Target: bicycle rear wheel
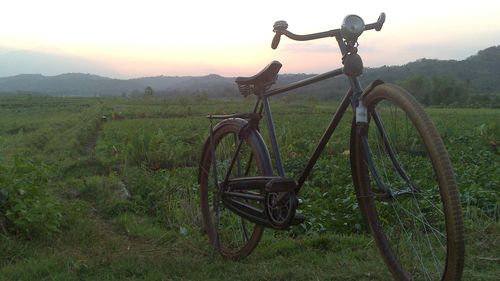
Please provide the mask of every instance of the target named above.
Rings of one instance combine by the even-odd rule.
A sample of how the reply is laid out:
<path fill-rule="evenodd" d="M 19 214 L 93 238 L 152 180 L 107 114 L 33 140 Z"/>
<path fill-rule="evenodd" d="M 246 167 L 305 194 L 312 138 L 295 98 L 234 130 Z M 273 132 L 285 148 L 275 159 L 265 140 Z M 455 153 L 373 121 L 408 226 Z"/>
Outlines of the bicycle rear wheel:
<path fill-rule="evenodd" d="M 249 255 L 260 241 L 265 227 L 254 223 L 239 216 L 224 206 L 221 196 L 224 191 L 222 185 L 228 172 L 233 158 L 236 160 L 227 179 L 248 176 L 272 176 L 272 168 L 269 154 L 259 133 L 254 130 L 250 130 L 243 136 L 239 132 L 248 123 L 241 119 L 225 119 L 214 128 L 212 136 L 208 138 L 203 149 L 199 175 L 201 202 L 201 209 L 204 229 L 208 236 L 211 244 L 220 252 L 222 256 L 237 260 Z M 254 195 L 263 195 L 264 190 L 253 191 Z M 234 157 L 240 143 L 240 135 L 242 140 L 238 156 Z M 265 202 L 255 203 L 257 208 L 262 208 Z"/>
<path fill-rule="evenodd" d="M 370 229 L 378 248 L 394 278 L 398 280 L 461 280 L 464 260 L 464 237 L 459 196 L 448 154 L 436 129 L 417 101 L 403 89 L 394 85 L 383 84 L 376 87 L 364 97 L 363 101 L 368 109 L 368 126 L 358 129 L 354 123 L 351 135 L 351 167 L 360 209 Z"/>

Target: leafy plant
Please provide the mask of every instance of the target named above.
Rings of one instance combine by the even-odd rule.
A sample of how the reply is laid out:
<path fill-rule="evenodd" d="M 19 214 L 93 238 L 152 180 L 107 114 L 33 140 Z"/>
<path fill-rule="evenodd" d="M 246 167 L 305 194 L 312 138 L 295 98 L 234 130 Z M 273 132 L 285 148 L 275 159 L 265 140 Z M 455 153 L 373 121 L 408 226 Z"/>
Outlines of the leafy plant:
<path fill-rule="evenodd" d="M 0 164 L 0 216 L 4 222 L 4 231 L 15 234 L 19 234 L 29 239 L 51 236 L 60 232 L 62 217 L 61 208 L 58 202 L 47 192 L 48 178 L 48 168 L 40 163 L 33 163 L 25 160 L 15 159 L 12 165 Z"/>

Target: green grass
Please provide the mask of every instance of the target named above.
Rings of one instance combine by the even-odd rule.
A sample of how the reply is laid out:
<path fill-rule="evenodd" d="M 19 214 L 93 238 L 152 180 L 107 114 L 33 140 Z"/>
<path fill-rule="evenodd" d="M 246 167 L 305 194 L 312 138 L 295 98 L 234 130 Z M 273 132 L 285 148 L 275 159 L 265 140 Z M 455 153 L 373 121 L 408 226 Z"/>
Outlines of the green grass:
<path fill-rule="evenodd" d="M 197 168 L 202 144 L 208 134 L 210 123 L 205 117 L 208 113 L 228 113 L 251 110 L 251 100 L 212 100 L 182 99 L 62 98 L 19 96 L 0 97 L 0 166 L 14 171 L 21 182 L 41 185 L 40 201 L 54 204 L 62 216 L 50 219 L 58 225 L 55 232 L 25 235 L 0 214 L 0 280 L 389 280 L 390 276 L 371 238 L 364 230 L 352 187 L 348 158 L 350 115 L 343 120 L 303 190 L 301 208 L 307 219 L 306 223 L 285 232 L 266 231 L 263 239 L 253 254 L 239 263 L 222 259 L 209 245 L 206 236 L 202 233 L 198 202 Z M 500 158 L 498 150 L 500 110 L 474 109 L 445 109 L 429 108 L 428 111 L 442 135 L 453 162 L 461 192 L 466 229 L 466 264 L 463 280 L 490 280 L 499 275 L 499 246 Z M 291 176 L 297 176 L 336 109 L 336 103 L 278 101 L 273 104 L 278 136 L 287 170 Z M 15 179 L 4 174 L 2 184 L 11 184 Z M 31 214 L 27 211 L 25 218 L 37 218 L 42 212 Z M 0 195 L 0 212 L 4 206 Z"/>

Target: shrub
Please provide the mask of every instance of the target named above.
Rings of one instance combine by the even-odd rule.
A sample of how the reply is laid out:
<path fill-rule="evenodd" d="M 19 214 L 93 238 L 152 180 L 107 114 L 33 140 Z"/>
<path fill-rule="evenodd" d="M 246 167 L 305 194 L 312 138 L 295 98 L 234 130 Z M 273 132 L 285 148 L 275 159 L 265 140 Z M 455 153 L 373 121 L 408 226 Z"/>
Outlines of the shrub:
<path fill-rule="evenodd" d="M 60 229 L 62 220 L 61 207 L 57 200 L 47 192 L 48 180 L 48 168 L 40 163 L 36 164 L 25 160 L 15 159 L 11 165 L 0 163 L 0 221 L 4 232 L 23 236 L 29 239 L 48 237 L 60 232 Z"/>

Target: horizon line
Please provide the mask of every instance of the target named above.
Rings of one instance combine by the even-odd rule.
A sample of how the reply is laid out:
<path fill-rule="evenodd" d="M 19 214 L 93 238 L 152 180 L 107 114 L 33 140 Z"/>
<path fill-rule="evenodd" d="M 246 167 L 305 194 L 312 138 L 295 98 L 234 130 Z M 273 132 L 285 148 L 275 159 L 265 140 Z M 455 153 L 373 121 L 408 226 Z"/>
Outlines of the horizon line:
<path fill-rule="evenodd" d="M 74 74 L 78 74 L 96 76 L 103 78 L 118 80 L 130 80 L 147 78 L 170 77 L 205 77 L 209 76 L 214 75 L 225 78 L 235 78 L 242 75 L 224 75 L 217 73 L 195 74 L 164 74 L 145 76 L 135 76 L 119 75 L 99 74 L 98 72 L 72 71 L 70 72 L 64 72 L 57 74 L 44 74 L 39 72 L 37 73 L 35 72 L 31 73 L 27 72 L 4 76 L 0 76 L 0 79 L 9 78 L 24 75 L 39 75 L 45 77 L 55 77 L 65 75 Z M 402 64 L 398 64 L 374 66 L 365 66 L 364 69 L 374 69 L 386 67 L 401 67 L 409 64 L 427 60 L 434 61 L 452 61 L 459 62 L 464 61 L 472 57 L 476 56 L 482 51 L 493 48 L 500 48 L 500 45 L 495 45 L 479 50 L 473 54 L 463 59 L 450 59 L 428 58 L 424 57 L 413 60 Z M 315 75 L 320 74 L 328 71 L 323 71 L 321 72 L 289 72 L 281 73 L 278 75 Z M 264 64 L 262 67 L 255 70 L 254 74 L 258 73 L 262 69 L 266 66 Z"/>

